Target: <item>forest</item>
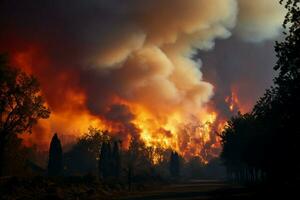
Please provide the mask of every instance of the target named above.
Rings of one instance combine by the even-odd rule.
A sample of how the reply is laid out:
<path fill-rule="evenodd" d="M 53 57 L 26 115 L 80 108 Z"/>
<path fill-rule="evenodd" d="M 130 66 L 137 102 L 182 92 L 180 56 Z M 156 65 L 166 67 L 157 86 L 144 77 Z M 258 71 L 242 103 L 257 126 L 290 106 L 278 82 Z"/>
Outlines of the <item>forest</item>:
<path fill-rule="evenodd" d="M 88 130 L 77 137 L 75 143 L 67 147 L 63 147 L 59 133 L 54 132 L 47 151 L 38 151 L 37 147 L 23 145 L 21 136 L 25 133 L 31 133 L 38 120 L 47 120 L 51 115 L 51 110 L 45 100 L 38 79 L 34 76 L 10 64 L 10 55 L 2 52 L 0 59 L 0 198 L 9 199 L 45 199 L 49 198 L 66 199 L 117 199 L 133 193 L 148 190 L 154 190 L 164 186 L 186 183 L 192 180 L 220 181 L 228 187 L 244 187 L 238 192 L 245 191 L 264 191 L 260 188 L 284 188 L 284 193 L 286 188 L 293 188 L 291 194 L 297 190 L 300 182 L 300 167 L 299 156 L 300 126 L 298 125 L 300 108 L 300 1 L 296 0 L 280 1 L 285 7 L 287 11 L 283 24 L 284 34 L 282 41 L 277 41 L 274 47 L 277 60 L 274 70 L 277 74 L 273 81 L 273 85 L 265 91 L 264 95 L 258 99 L 250 112 L 244 113 L 239 112 L 228 120 L 224 128 L 216 133 L 220 139 L 221 148 L 220 155 L 207 161 L 198 156 L 186 158 L 175 149 L 148 146 L 139 136 L 132 134 L 127 144 L 111 132 L 92 126 Z M 210 192 L 205 195 L 217 194 L 221 191 L 227 195 L 227 189 Z M 236 190 L 229 190 L 228 195 L 234 194 Z M 200 187 L 207 187 L 211 182 L 205 182 L 206 186 Z M 236 199 L 231 196 L 227 196 L 228 199 Z M 215 199 L 222 199 L 222 194 Z"/>

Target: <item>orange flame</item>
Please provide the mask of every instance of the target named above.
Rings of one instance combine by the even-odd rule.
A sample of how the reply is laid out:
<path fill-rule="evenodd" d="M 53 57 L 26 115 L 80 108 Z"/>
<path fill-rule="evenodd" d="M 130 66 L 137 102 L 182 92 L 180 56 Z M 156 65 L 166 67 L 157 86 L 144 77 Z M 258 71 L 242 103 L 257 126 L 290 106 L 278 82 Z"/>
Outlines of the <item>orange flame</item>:
<path fill-rule="evenodd" d="M 226 104 L 227 103 L 229 107 L 229 109 L 231 112 L 240 111 L 241 107 L 241 103 L 240 102 L 237 94 L 236 89 L 232 89 L 231 91 L 231 95 L 226 97 L 225 100 Z"/>
<path fill-rule="evenodd" d="M 41 74 L 37 69 L 32 67 L 32 61 L 38 49 L 32 48 L 26 52 L 16 53 L 12 59 L 15 65 L 20 67 L 28 73 L 32 73 L 38 77 L 41 83 L 42 92 L 45 93 L 46 100 L 51 109 L 51 115 L 49 119 L 40 121 L 33 131 L 33 135 L 26 134 L 21 137 L 24 139 L 24 144 L 29 146 L 35 144 L 44 150 L 48 149 L 49 142 L 53 133 L 58 132 L 63 141 L 61 143 L 66 144 L 74 142 L 75 138 L 86 132 L 90 126 L 109 131 L 117 135 L 122 132 L 127 131 L 122 129 L 122 125 L 108 120 L 103 116 L 96 116 L 92 115 L 86 106 L 86 96 L 84 91 L 74 86 L 67 87 L 62 85 L 65 80 L 77 78 L 71 75 L 67 72 L 58 74 L 55 81 L 45 79 L 45 74 Z M 166 117 L 158 117 L 141 105 L 132 102 L 128 102 L 116 97 L 112 103 L 124 105 L 128 107 L 135 117 L 130 122 L 136 127 L 139 132 L 139 137 L 148 147 L 152 147 L 154 150 L 163 149 L 172 149 L 177 151 L 186 158 L 198 156 L 206 163 L 211 158 L 218 156 L 220 145 L 218 137 L 214 132 L 219 131 L 224 127 L 225 123 L 218 120 L 218 113 L 210 109 L 205 109 L 201 111 L 195 116 L 185 116 L 178 111 L 173 111 Z M 238 105 L 238 98 L 233 94 L 229 101 Z M 47 69 L 47 59 L 43 58 L 40 63 L 43 65 L 43 69 Z M 124 147 L 128 146 L 129 137 L 125 137 L 123 143 Z M 154 156 L 154 163 L 157 163 L 160 159 L 159 155 Z M 64 95 L 52 97 L 56 94 Z M 56 93 L 53 93 L 53 86 Z"/>

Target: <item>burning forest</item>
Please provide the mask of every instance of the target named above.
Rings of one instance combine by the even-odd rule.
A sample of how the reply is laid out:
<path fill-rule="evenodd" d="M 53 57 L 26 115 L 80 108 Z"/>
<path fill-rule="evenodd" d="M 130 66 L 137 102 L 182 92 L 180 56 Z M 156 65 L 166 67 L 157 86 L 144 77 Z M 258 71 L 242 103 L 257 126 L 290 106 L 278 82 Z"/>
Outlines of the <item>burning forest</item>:
<path fill-rule="evenodd" d="M 282 39 L 282 25 L 287 10 L 275 0 L 131 0 L 127 1 L 115 0 L 92 0 L 88 1 L 50 0 L 41 1 L 35 0 L 22 1 L 12 0 L 5 0 L 0 2 L 0 52 L 7 55 L 7 64 L 35 77 L 39 84 L 40 90 L 37 94 L 43 96 L 45 108 L 49 109 L 49 117 L 38 117 L 17 137 L 23 147 L 36 148 L 38 152 L 48 151 L 52 136 L 55 132 L 64 154 L 73 148 L 93 130 L 100 134 L 103 141 L 107 141 L 106 136 L 111 139 L 111 144 L 125 152 L 133 146 L 132 142 L 136 140 L 155 151 L 171 152 L 172 162 L 192 162 L 196 157 L 204 166 L 220 158 L 224 141 L 224 133 L 231 125 L 229 120 L 233 116 L 250 113 L 257 100 L 272 83 L 272 79 L 278 74 L 272 70 L 276 60 L 273 50 L 274 41 Z M 151 162 L 158 163 L 161 155 L 156 155 Z M 1 113 L 1 122 L 7 115 Z"/>
<path fill-rule="evenodd" d="M 220 149 L 220 144 L 216 134 L 226 116 L 222 116 L 223 111 L 209 104 L 212 97 L 218 89 L 208 80 L 203 77 L 200 58 L 196 57 L 198 49 L 206 51 L 214 47 L 216 39 L 226 39 L 234 33 L 247 40 L 262 40 L 272 38 L 279 30 L 283 16 L 281 6 L 273 6 L 272 0 L 265 3 L 229 0 L 211 2 L 203 1 L 192 1 L 188 3 L 177 0 L 170 7 L 170 2 L 146 1 L 132 1 L 128 2 L 110 1 L 69 2 L 65 1 L 28 2 L 4 1 L 2 14 L 1 49 L 9 52 L 12 64 L 36 76 L 40 82 L 46 101 L 52 112 L 50 119 L 41 121 L 33 130 L 33 134 L 24 136 L 24 144 L 29 145 L 37 144 L 43 149 L 47 149 L 53 132 L 58 132 L 64 139 L 63 143 L 71 143 L 91 126 L 106 130 L 122 141 L 126 148 L 131 137 L 138 137 L 150 146 L 161 146 L 179 151 L 184 157 L 199 156 L 204 160 L 217 156 Z M 260 22 L 256 17 L 263 14 L 271 4 L 272 9 L 268 16 L 262 19 L 266 21 L 269 30 L 259 30 Z M 234 103 L 238 100 L 236 95 L 224 98 L 232 112 Z M 255 35 L 250 35 L 249 24 L 257 26 Z"/>

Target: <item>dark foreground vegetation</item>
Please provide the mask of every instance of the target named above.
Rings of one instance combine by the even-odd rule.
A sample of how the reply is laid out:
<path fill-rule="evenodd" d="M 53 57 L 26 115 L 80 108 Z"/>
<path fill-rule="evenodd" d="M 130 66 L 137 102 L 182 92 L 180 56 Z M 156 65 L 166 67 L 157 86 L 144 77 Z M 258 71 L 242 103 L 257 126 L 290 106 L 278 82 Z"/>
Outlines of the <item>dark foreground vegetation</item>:
<path fill-rule="evenodd" d="M 281 3 L 286 2 L 286 7 L 288 11 L 284 22 L 285 34 L 285 39 L 281 42 L 276 43 L 275 50 L 277 54 L 278 60 L 274 69 L 278 71 L 278 75 L 274 80 L 274 86 L 265 91 L 265 95 L 258 100 L 251 113 L 241 114 L 232 118 L 228 123 L 227 127 L 221 134 L 223 149 L 221 156 L 223 159 L 228 171 L 229 178 L 239 182 L 270 182 L 298 184 L 300 180 L 299 143 L 300 135 L 299 117 L 300 109 L 300 9 L 299 0 L 290 0 L 288 1 L 281 1 Z"/>

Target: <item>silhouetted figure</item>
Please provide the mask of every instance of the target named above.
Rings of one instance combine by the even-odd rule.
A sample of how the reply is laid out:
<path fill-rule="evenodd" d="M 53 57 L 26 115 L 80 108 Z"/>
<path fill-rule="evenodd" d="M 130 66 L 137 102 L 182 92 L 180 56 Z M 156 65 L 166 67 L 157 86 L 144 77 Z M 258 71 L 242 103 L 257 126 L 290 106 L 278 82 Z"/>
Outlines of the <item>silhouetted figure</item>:
<path fill-rule="evenodd" d="M 56 133 L 55 133 L 51 141 L 50 145 L 49 154 L 48 171 L 48 175 L 52 176 L 56 176 L 61 175 L 63 170 L 62 155 L 62 150 L 61 143 Z"/>
<path fill-rule="evenodd" d="M 177 152 L 172 152 L 171 154 L 170 161 L 170 165 L 169 167 L 171 176 L 174 177 L 179 177 L 180 171 L 180 169 L 179 156 Z"/>

